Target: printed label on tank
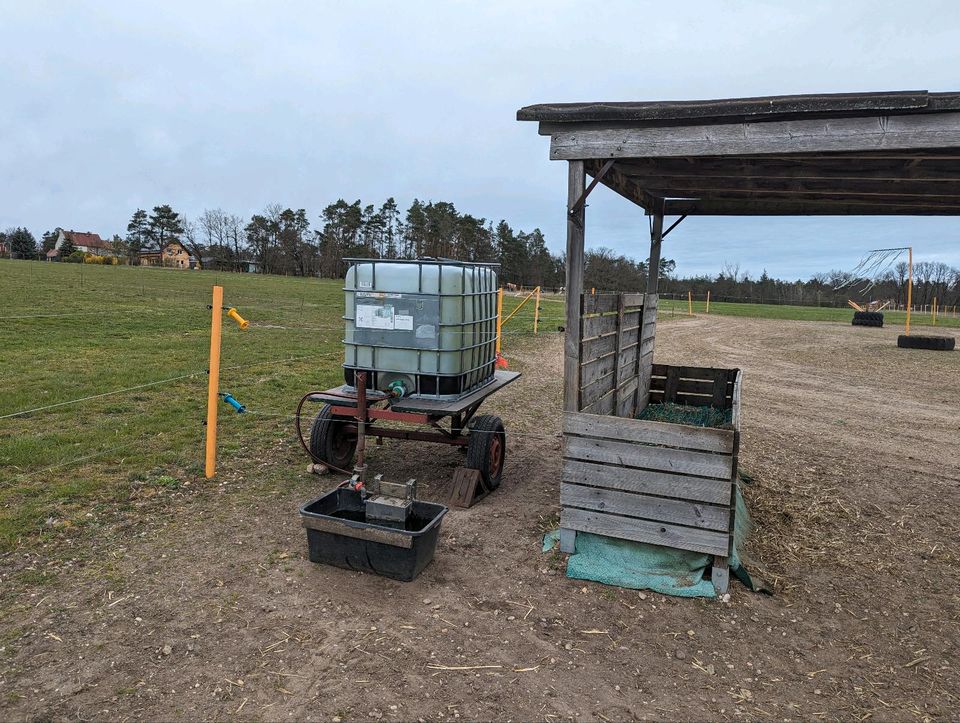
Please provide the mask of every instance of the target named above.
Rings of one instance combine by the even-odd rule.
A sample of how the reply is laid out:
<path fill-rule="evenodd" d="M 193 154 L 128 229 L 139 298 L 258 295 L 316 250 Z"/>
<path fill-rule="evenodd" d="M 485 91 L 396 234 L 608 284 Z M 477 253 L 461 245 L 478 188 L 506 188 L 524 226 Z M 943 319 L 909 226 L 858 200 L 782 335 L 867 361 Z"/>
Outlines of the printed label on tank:
<path fill-rule="evenodd" d="M 383 305 L 358 305 L 356 308 L 356 326 L 359 328 L 364 328 L 384 330 L 391 330 L 395 329 L 394 306 L 385 304 Z"/>
<path fill-rule="evenodd" d="M 413 330 L 413 325 L 414 319 L 412 315 L 408 315 L 399 313 L 394 316 L 394 329 L 399 330 L 404 330 L 409 331 Z"/>

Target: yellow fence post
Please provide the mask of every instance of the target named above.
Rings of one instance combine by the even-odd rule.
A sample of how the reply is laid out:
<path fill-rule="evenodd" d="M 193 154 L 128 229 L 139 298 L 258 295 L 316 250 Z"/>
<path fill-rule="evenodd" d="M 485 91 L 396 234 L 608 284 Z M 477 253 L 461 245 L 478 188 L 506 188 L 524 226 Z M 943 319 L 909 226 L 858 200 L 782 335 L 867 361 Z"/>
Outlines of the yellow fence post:
<path fill-rule="evenodd" d="M 909 271 L 907 295 L 906 323 L 905 326 L 905 335 L 909 336 L 910 332 L 911 313 L 912 301 L 912 284 L 913 276 L 912 253 L 912 247 L 909 247 L 908 252 L 908 267 Z"/>
<path fill-rule="evenodd" d="M 534 321 L 533 329 L 535 335 L 538 334 L 538 325 L 540 308 L 541 298 L 541 287 L 537 285 L 535 292 L 536 296 L 535 300 Z"/>
<path fill-rule="evenodd" d="M 710 290 L 707 291 L 706 302 L 706 313 L 709 313 L 710 303 Z"/>
<path fill-rule="evenodd" d="M 499 355 L 501 348 L 501 337 L 503 294 L 503 289 L 501 286 L 498 290 L 497 305 L 496 336 L 495 352 Z"/>
<path fill-rule="evenodd" d="M 215 285 L 213 289 L 209 364 L 208 379 L 208 401 L 206 435 L 205 473 L 207 479 L 214 477 L 216 466 L 217 417 L 221 339 L 223 288 Z"/>
<path fill-rule="evenodd" d="M 692 316 L 693 314 L 692 299 L 692 291 L 688 291 L 688 315 Z"/>

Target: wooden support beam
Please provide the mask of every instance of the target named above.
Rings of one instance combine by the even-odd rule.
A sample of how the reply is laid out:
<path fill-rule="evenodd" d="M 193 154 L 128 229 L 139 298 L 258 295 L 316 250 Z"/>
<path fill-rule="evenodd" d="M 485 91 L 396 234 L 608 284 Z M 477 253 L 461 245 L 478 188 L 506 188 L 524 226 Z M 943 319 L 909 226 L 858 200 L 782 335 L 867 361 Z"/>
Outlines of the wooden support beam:
<path fill-rule="evenodd" d="M 841 151 L 885 151 L 960 146 L 960 112 L 858 117 L 639 128 L 635 127 L 589 130 L 558 131 L 551 136 L 551 160 L 741 155 L 745 154 L 784 154 Z"/>
<path fill-rule="evenodd" d="M 647 294 L 658 294 L 659 268 L 663 232 L 664 210 L 662 201 L 657 207 L 653 209 L 650 252 L 649 258 Z"/>
<path fill-rule="evenodd" d="M 929 199 L 937 200 L 948 199 L 960 200 L 960 181 L 937 181 L 843 180 L 800 180 L 764 178 L 739 179 L 650 177 L 643 180 L 647 188 L 654 195 L 670 198 L 689 196 L 701 197 L 719 193 L 811 197 L 831 197 L 837 199 L 859 197 L 872 200 L 879 198 L 905 201 Z"/>
<path fill-rule="evenodd" d="M 568 164 L 567 238 L 566 255 L 566 314 L 564 360 L 564 411 L 579 412 L 580 382 L 579 377 L 581 298 L 583 287 L 584 261 L 584 237 L 585 209 L 582 205 L 572 213 L 574 206 L 585 190 L 585 173 L 584 162 L 575 160 Z"/>
<path fill-rule="evenodd" d="M 798 155 L 791 157 L 735 157 L 637 158 L 617 161 L 616 168 L 639 185 L 663 185 L 655 179 L 720 180 L 744 180 L 771 179 L 779 181 L 854 181 L 869 180 L 878 182 L 889 181 L 900 184 L 906 181 L 943 182 L 960 182 L 960 148 L 952 156 L 931 158 L 919 153 L 896 158 L 859 155 L 855 157 L 833 154 Z"/>
<path fill-rule="evenodd" d="M 915 204 L 866 203 L 811 201 L 775 200 L 685 199 L 667 199 L 664 203 L 665 215 L 769 215 L 773 216 L 784 215 L 902 215 L 933 216 L 960 215 L 960 204 L 953 205 L 937 204 Z"/>

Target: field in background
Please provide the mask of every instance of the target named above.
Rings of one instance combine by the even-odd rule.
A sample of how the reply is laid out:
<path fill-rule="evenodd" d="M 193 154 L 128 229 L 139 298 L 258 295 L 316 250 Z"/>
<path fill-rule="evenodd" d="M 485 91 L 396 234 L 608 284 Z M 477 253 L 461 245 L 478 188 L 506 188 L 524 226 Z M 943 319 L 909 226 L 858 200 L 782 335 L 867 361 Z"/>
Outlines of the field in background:
<path fill-rule="evenodd" d="M 850 324 L 855 310 L 848 308 L 721 302 L 710 302 L 710 313 L 724 315 L 744 317 L 805 321 L 826 321 Z M 688 313 L 688 301 L 680 299 L 661 299 L 659 305 L 661 314 L 683 315 Z M 906 315 L 905 311 L 888 311 L 884 310 L 884 324 L 901 325 L 905 323 Z M 911 326 L 933 327 L 930 312 L 922 313 L 913 312 L 911 316 Z M 951 314 L 938 317 L 936 326 L 956 328 L 960 327 L 960 316 L 956 316 Z M 706 313 L 706 302 L 694 300 L 693 309 L 695 314 Z M 935 333 L 934 327 L 922 333 Z"/>

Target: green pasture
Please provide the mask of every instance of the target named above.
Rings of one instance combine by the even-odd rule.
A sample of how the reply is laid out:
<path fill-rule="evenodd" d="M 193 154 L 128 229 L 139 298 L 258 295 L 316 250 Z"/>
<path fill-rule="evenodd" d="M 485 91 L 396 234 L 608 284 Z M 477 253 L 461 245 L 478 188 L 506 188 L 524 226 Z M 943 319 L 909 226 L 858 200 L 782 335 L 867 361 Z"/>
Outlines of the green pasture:
<path fill-rule="evenodd" d="M 805 321 L 824 321 L 850 324 L 855 310 L 848 308 L 719 302 L 711 301 L 709 313 L 730 316 Z M 688 300 L 666 299 L 661 297 L 659 304 L 660 315 L 679 316 L 688 314 Z M 906 318 L 905 311 L 890 311 L 884 310 L 884 325 L 904 325 Z M 911 326 L 933 327 L 932 317 L 929 312 L 922 313 L 915 312 L 911 313 Z M 938 317 L 936 326 L 945 327 L 960 328 L 960 317 L 952 312 Z M 706 313 L 706 301 L 696 299 L 693 303 L 693 310 L 696 315 Z M 934 329 L 929 329 L 924 333 L 934 333 Z"/>

